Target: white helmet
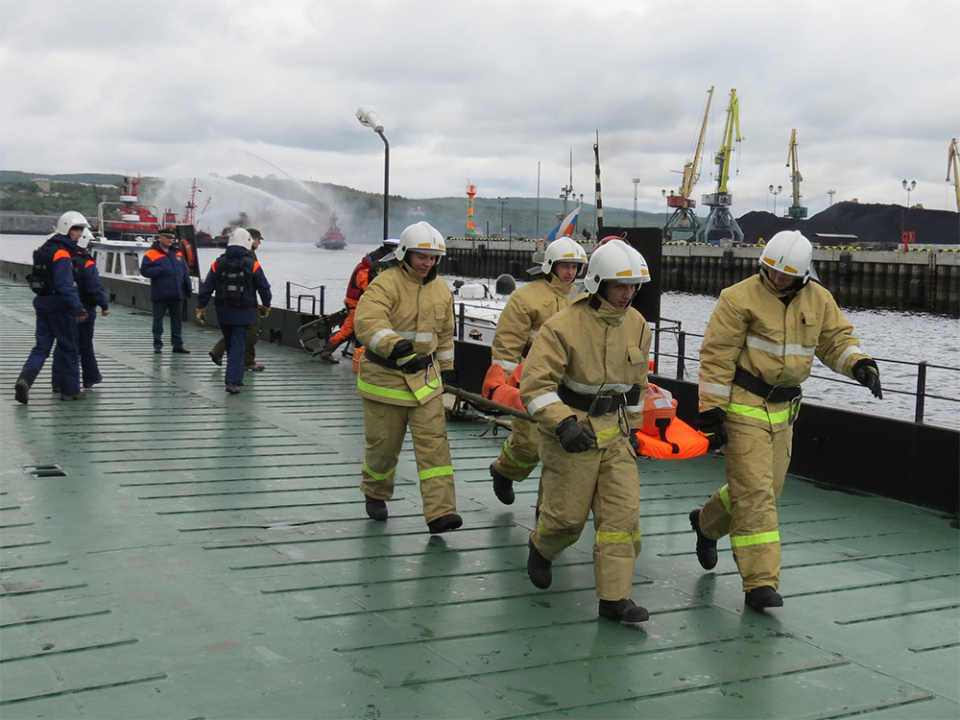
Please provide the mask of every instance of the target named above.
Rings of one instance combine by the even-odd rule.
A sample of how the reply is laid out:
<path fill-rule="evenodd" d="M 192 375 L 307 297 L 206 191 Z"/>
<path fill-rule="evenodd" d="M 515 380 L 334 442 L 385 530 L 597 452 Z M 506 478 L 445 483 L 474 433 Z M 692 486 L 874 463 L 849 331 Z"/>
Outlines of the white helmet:
<path fill-rule="evenodd" d="M 80 212 L 74 211 L 69 211 L 60 216 L 56 224 L 55 229 L 57 233 L 66 236 L 71 228 L 76 227 L 87 228 L 89 224 L 85 217 Z"/>
<path fill-rule="evenodd" d="M 388 238 L 383 240 L 382 245 L 396 248 L 399 244 L 399 240 L 395 238 Z"/>
<path fill-rule="evenodd" d="M 443 235 L 426 221 L 422 221 L 407 227 L 401 234 L 395 255 L 398 260 L 402 261 L 407 252 L 418 252 L 428 255 L 445 256 L 445 247 Z"/>
<path fill-rule="evenodd" d="M 588 261 L 586 253 L 578 243 L 567 237 L 559 237 L 550 243 L 544 253 L 544 258 L 541 264 L 541 267 L 544 274 L 549 275 L 555 262 L 571 262 L 586 265 Z"/>
<path fill-rule="evenodd" d="M 812 257 L 812 245 L 799 231 L 782 231 L 775 234 L 765 246 L 759 259 L 760 266 L 773 269 L 784 274 L 802 278 L 805 283 L 809 279 Z"/>
<path fill-rule="evenodd" d="M 625 284 L 643 284 L 651 280 L 647 263 L 641 254 L 626 242 L 611 242 L 597 248 L 593 253 L 588 264 L 584 285 L 590 294 L 597 294 L 602 281 L 609 281 Z"/>
<path fill-rule="evenodd" d="M 244 228 L 236 228 L 230 233 L 227 245 L 230 246 L 240 246 L 247 250 L 251 250 L 253 241 L 251 234 Z"/>
<path fill-rule="evenodd" d="M 88 227 L 84 227 L 81 235 L 78 241 L 78 245 L 83 248 L 87 248 L 89 244 L 94 238 L 93 234 Z"/>

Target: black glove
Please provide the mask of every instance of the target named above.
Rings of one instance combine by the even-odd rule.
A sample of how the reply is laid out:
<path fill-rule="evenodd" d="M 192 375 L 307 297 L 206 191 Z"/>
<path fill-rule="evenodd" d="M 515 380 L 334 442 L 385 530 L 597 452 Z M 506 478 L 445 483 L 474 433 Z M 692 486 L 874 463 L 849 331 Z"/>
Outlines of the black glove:
<path fill-rule="evenodd" d="M 75 310 L 75 315 L 77 322 L 83 322 L 87 320 L 88 316 L 86 309 L 82 306 L 78 306 Z"/>
<path fill-rule="evenodd" d="M 441 379 L 444 386 L 456 386 L 458 381 L 458 372 L 454 369 L 449 370 L 445 370 L 441 371 Z"/>
<path fill-rule="evenodd" d="M 640 447 L 641 447 L 639 439 L 637 438 L 636 431 L 631 431 L 628 437 L 629 442 L 631 447 L 636 455 L 640 456 Z"/>
<path fill-rule="evenodd" d="M 423 356 L 415 355 L 415 356 L 402 365 L 400 367 L 401 371 L 407 374 L 415 374 L 427 368 L 432 364 L 432 360 L 431 356 Z"/>
<path fill-rule="evenodd" d="M 414 351 L 412 342 L 406 339 L 402 339 L 396 343 L 392 351 L 388 357 L 388 359 L 396 362 L 398 360 L 415 354 Z"/>
<path fill-rule="evenodd" d="M 728 439 L 728 435 L 723 425 L 726 412 L 718 407 L 713 409 L 699 413 L 693 424 L 696 429 L 702 434 L 708 438 L 709 443 L 708 450 L 717 450 L 727 443 Z"/>
<path fill-rule="evenodd" d="M 586 451 L 592 447 L 596 439 L 595 433 L 587 426 L 577 421 L 576 416 L 571 415 L 563 420 L 556 428 L 556 433 L 563 449 L 568 452 L 575 453 Z"/>
<path fill-rule="evenodd" d="M 877 399 L 882 399 L 883 396 L 878 367 L 873 359 L 865 358 L 857 362 L 853 369 L 854 378 L 862 385 L 867 387 Z"/>

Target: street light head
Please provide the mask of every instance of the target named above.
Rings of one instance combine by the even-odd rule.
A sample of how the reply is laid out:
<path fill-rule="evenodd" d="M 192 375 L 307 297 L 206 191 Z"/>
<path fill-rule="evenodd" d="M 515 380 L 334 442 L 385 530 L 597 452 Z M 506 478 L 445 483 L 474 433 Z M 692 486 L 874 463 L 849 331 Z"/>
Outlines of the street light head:
<path fill-rule="evenodd" d="M 383 125 L 379 118 L 376 110 L 373 106 L 367 105 L 361 105 L 356 112 L 356 116 L 362 125 L 369 127 L 378 133 L 383 131 Z"/>
<path fill-rule="evenodd" d="M 907 189 L 908 185 L 908 183 L 906 179 L 905 178 L 902 182 L 902 185 L 903 189 Z"/>

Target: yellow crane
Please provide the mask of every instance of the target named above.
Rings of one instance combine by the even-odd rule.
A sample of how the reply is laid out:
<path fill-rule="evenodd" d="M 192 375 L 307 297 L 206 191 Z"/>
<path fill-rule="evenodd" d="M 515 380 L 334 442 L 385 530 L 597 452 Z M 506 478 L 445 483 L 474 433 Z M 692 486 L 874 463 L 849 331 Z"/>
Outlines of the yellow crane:
<path fill-rule="evenodd" d="M 706 106 L 695 154 L 693 160 L 684 164 L 683 179 L 678 193 L 671 192 L 667 199 L 667 206 L 675 209 L 673 214 L 664 226 L 663 237 L 666 242 L 672 240 L 675 233 L 695 233 L 699 228 L 699 222 L 693 210 L 696 206 L 696 201 L 691 198 L 693 190 L 700 177 L 702 161 L 702 153 L 714 88 L 712 86 L 708 91 Z"/>
<path fill-rule="evenodd" d="M 960 213 L 960 152 L 958 152 L 958 146 L 957 139 L 953 138 L 949 147 L 948 162 L 948 167 L 946 181 L 950 181 L 951 169 L 953 174 L 956 193 L 957 208 Z"/>
<path fill-rule="evenodd" d="M 717 192 L 702 196 L 703 203 L 710 207 L 710 212 L 703 226 L 698 229 L 696 236 L 697 242 L 718 244 L 720 240 L 729 239 L 735 242 L 743 242 L 743 232 L 729 210 L 732 203 L 732 196 L 727 190 L 731 157 L 734 150 L 733 143 L 742 141 L 739 124 L 739 102 L 736 89 L 731 90 L 722 144 L 715 157 L 715 162 L 719 167 L 717 178 Z"/>
<path fill-rule="evenodd" d="M 796 133 L 796 129 L 792 129 L 787 161 L 786 166 L 792 168 L 791 175 L 793 202 L 788 212 L 789 217 L 796 219 L 803 219 L 807 217 L 807 208 L 800 205 L 800 184 L 803 179 L 798 167 Z"/>

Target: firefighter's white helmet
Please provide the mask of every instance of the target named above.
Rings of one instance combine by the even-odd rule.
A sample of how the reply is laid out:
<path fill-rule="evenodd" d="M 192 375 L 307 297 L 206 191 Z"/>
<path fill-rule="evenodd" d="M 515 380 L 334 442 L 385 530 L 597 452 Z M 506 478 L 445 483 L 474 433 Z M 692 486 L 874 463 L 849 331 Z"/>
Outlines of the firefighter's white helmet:
<path fill-rule="evenodd" d="M 83 248 L 87 248 L 90 242 L 94 240 L 94 236 L 89 227 L 84 227 L 84 228 L 78 241 L 78 245 Z"/>
<path fill-rule="evenodd" d="M 588 261 L 586 253 L 580 245 L 569 237 L 559 237 L 550 243 L 546 248 L 541 266 L 543 273 L 547 275 L 551 273 L 554 263 L 559 262 L 571 262 L 583 265 L 586 265 Z"/>
<path fill-rule="evenodd" d="M 596 294 L 602 282 L 607 281 L 623 284 L 643 284 L 651 280 L 647 263 L 641 254 L 626 242 L 611 242 L 597 248 L 590 258 L 584 282 L 585 287 L 590 294 Z"/>
<path fill-rule="evenodd" d="M 243 228 L 236 228 L 230 233 L 227 245 L 230 246 L 239 246 L 248 251 L 252 249 L 253 238 L 247 230 Z"/>
<path fill-rule="evenodd" d="M 69 211 L 62 214 L 58 220 L 55 229 L 58 234 L 66 236 L 71 228 L 77 227 L 86 228 L 89 224 L 84 215 L 76 211 Z"/>
<path fill-rule="evenodd" d="M 434 255 L 442 257 L 445 253 L 445 246 L 444 239 L 438 230 L 425 221 L 422 221 L 409 226 L 401 233 L 398 246 L 395 255 L 398 261 L 403 261 L 408 252 L 417 252 L 429 255 Z"/>
<path fill-rule="evenodd" d="M 759 259 L 760 266 L 803 279 L 804 283 L 809 278 L 812 258 L 812 246 L 808 239 L 799 231 L 782 231 L 775 234 L 767 243 L 763 250 Z"/>

